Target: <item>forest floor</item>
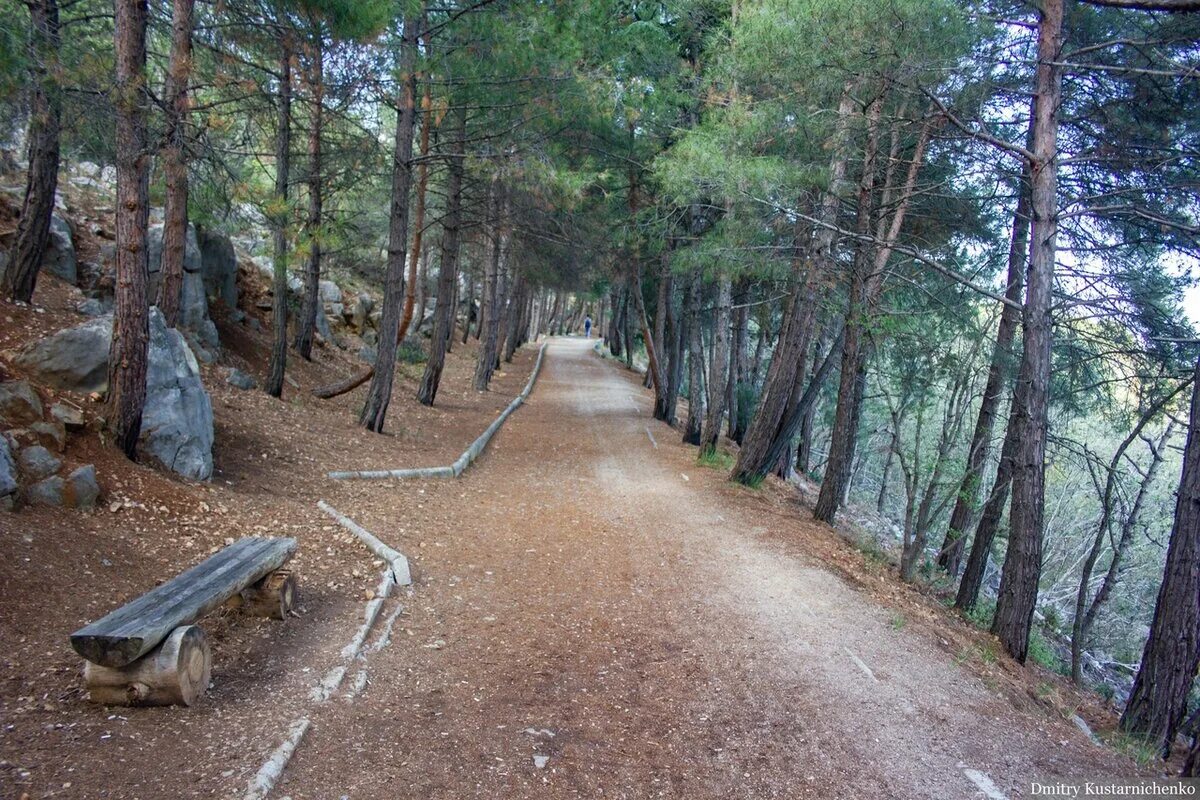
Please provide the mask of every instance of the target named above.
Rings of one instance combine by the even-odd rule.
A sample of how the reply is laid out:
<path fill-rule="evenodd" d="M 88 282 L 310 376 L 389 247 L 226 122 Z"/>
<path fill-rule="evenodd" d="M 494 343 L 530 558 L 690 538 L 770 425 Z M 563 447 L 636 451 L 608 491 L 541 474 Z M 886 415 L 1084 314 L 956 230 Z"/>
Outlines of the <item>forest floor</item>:
<path fill-rule="evenodd" d="M 411 401 L 412 376 L 401 378 L 392 412 L 394 436 L 373 437 L 352 424 L 360 392 L 331 402 L 315 401 L 306 390 L 358 367 L 330 350 L 294 370 L 300 386 L 285 404 L 208 379 L 217 421 L 218 473 L 209 485 L 182 484 L 145 467 L 126 465 L 91 438 L 71 442 L 69 457 L 98 463 L 104 507 L 90 516 L 35 508 L 0 517 L 0 798 L 238 797 L 299 714 L 313 722 L 272 798 L 614 797 L 963 798 L 1025 794 L 1030 780 L 1144 777 L 1133 761 L 1090 742 L 1068 717 L 1085 702 L 1049 673 L 1018 667 L 996 653 L 994 642 L 847 545 L 835 531 L 811 521 L 791 488 L 772 481 L 757 491 L 727 483 L 724 471 L 700 466 L 674 430 L 650 418 L 650 398 L 633 374 L 594 353 L 591 341 L 552 338 L 535 391 L 460 480 L 336 482 L 325 471 L 448 464 L 522 387 L 535 349 L 524 348 L 487 394 L 469 391 L 473 348 L 457 346 L 435 409 Z M 283 624 L 224 615 L 202 622 L 214 646 L 214 686 L 196 708 L 112 709 L 86 703 L 66 634 L 238 536 L 266 532 L 300 538 L 301 617 Z M 386 603 L 382 619 L 395 620 L 390 639 L 378 631 L 366 649 L 367 684 L 314 706 L 308 695 L 354 633 L 378 579 L 379 564 L 315 508 L 322 498 L 410 557 L 416 583 Z M 229 359 L 261 376 L 266 336 L 227 337 Z M 1104 709 L 1089 704 L 1080 711 L 1102 729 L 1112 721 Z M 8 320 L 7 331 L 34 329 L 33 319 Z M 5 305 L 9 317 L 34 313 Z"/>
<path fill-rule="evenodd" d="M 649 397 L 632 374 L 601 358 L 582 339 L 554 339 L 532 398 L 506 425 L 482 460 L 456 482 L 364 488 L 353 515 L 370 530 L 392 532 L 391 544 L 417 557 L 416 585 L 397 622 L 406 635 L 371 657 L 370 684 L 356 700 L 324 707 L 277 791 L 292 798 L 387 797 L 396 792 L 415 797 L 946 798 L 986 796 L 981 784 L 1012 798 L 1026 794 L 1030 780 L 1080 780 L 1143 775 L 1132 762 L 1092 743 L 1070 720 L 1055 680 L 996 658 L 989 639 L 963 624 L 949 626 L 941 608 L 870 567 L 832 531 L 811 521 L 782 484 L 753 491 L 724 481 L 724 471 L 701 467 L 673 430 L 651 419 Z M 431 513 L 424 524 L 399 530 L 418 491 Z"/>

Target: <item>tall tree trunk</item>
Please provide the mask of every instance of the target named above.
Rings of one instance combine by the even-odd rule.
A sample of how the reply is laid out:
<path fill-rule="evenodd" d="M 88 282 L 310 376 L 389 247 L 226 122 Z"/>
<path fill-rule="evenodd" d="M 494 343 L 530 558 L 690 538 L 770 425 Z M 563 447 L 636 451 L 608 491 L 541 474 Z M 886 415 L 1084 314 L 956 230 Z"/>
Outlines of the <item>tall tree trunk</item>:
<path fill-rule="evenodd" d="M 31 15 L 30 40 L 30 64 L 31 104 L 28 134 L 28 158 L 27 179 L 15 242 L 9 256 L 9 263 L 4 275 L 3 292 L 14 300 L 31 303 L 41 264 L 46 250 L 56 194 L 60 151 L 61 91 L 57 81 L 60 34 L 58 0 L 42 0 L 27 4 Z"/>
<path fill-rule="evenodd" d="M 306 264 L 303 294 L 295 344 L 298 353 L 304 360 L 310 360 L 315 333 L 317 315 L 325 312 L 321 307 L 319 292 L 321 258 L 322 190 L 322 141 L 324 78 L 323 62 L 324 48 L 324 36 L 321 24 L 316 23 L 314 33 L 315 39 L 308 79 L 311 106 L 308 143 L 309 168 L 308 179 L 309 207 L 305 227 L 309 250 Z"/>
<path fill-rule="evenodd" d="M 970 611 L 975 607 L 984 579 L 993 543 L 1009 497 L 1014 459 L 1016 453 L 1018 429 L 1013 423 L 1015 415 L 1016 398 L 1015 393 L 1010 398 L 1008 423 L 997 470 L 992 489 L 985 503 L 976 529 L 967 563 L 960 581 L 955 603 L 955 607 L 962 611 Z"/>
<path fill-rule="evenodd" d="M 667 385 L 665 395 L 667 404 L 664 420 L 669 425 L 674 426 L 677 421 L 678 398 L 683 376 L 683 323 L 675 310 L 674 295 L 674 279 L 668 262 L 664 267 L 664 279 L 667 284 L 665 304 L 663 311 L 666 321 L 664 340 L 667 362 L 665 377 Z M 664 252 L 664 259 L 669 259 L 669 255 Z"/>
<path fill-rule="evenodd" d="M 1194 373 L 1188 434 L 1183 457 L 1183 469 L 1176 500 L 1175 517 L 1167 553 L 1163 582 L 1160 586 L 1153 619 L 1129 701 L 1121 718 L 1121 727 L 1125 730 L 1152 739 L 1168 754 L 1179 725 L 1186 713 L 1188 695 L 1200 664 L 1200 363 L 1198 359 Z"/>
<path fill-rule="evenodd" d="M 661 338 L 657 343 L 651 330 L 645 306 L 639 265 L 636 261 L 632 266 L 630 293 L 633 299 L 646 346 L 648 360 L 647 374 L 651 379 L 651 383 L 655 393 L 655 400 L 652 417 L 659 420 L 666 420 L 668 412 L 668 404 L 666 379 L 660 354 Z M 661 307 L 658 312 L 659 317 L 664 316 Z M 662 293 L 660 290 L 660 303 Z"/>
<path fill-rule="evenodd" d="M 465 276 L 465 280 L 467 291 L 467 298 L 462 335 L 462 343 L 465 345 L 468 341 L 470 334 L 472 321 L 474 321 L 475 315 L 474 307 L 475 303 L 475 283 L 474 276 L 469 273 Z"/>
<path fill-rule="evenodd" d="M 701 291 L 701 278 L 699 272 L 693 272 L 688 289 L 686 315 L 687 313 L 689 387 L 688 394 L 689 406 L 683 441 L 688 444 L 699 445 L 701 441 L 704 408 L 703 376 L 703 353 L 701 311 L 702 300 Z"/>
<path fill-rule="evenodd" d="M 507 242 L 504 189 L 498 174 L 492 181 L 490 203 L 493 210 L 492 217 L 491 252 L 488 261 L 488 271 L 485 283 L 485 312 L 473 385 L 477 391 L 486 391 L 495 370 L 496 353 L 499 325 L 503 315 L 502 308 L 504 300 L 501 282 L 503 278 L 505 253 Z"/>
<path fill-rule="evenodd" d="M 149 314 L 146 294 L 148 275 L 147 247 L 148 205 L 148 163 L 146 125 L 146 44 L 147 0 L 116 0 L 114 24 L 116 76 L 113 96 L 116 113 L 117 208 L 116 215 L 116 284 L 113 329 L 108 362 L 108 426 L 118 447 L 130 458 L 134 458 L 141 427 L 146 390 Z"/>
<path fill-rule="evenodd" d="M 1012 345 L 1019 320 L 1024 271 L 1028 252 L 1030 203 L 1027 170 L 1025 170 L 1019 187 L 1017 204 L 1014 212 L 1008 258 L 1005 296 L 1013 305 L 1002 304 L 995 345 L 974 430 L 968 451 L 966 470 L 961 481 L 947 532 L 939 553 L 938 564 L 952 576 L 956 576 L 961 564 L 965 534 L 975 513 L 979 498 L 979 486 L 989 456 L 990 444 L 999 404 L 1004 394 L 1008 378 L 1015 362 Z"/>
<path fill-rule="evenodd" d="M 814 518 L 832 524 L 845 492 L 854 456 L 859 411 L 857 404 L 859 376 L 864 369 L 867 355 L 865 337 L 869 313 L 870 295 L 868 270 L 871 257 L 870 245 L 860 238 L 857 244 L 852 272 L 842 354 L 841 373 L 828 459 L 813 514 Z M 867 109 L 868 132 L 859 187 L 856 232 L 862 238 L 868 236 L 871 231 L 878 137 L 878 125 L 882 103 L 877 99 Z"/>
<path fill-rule="evenodd" d="M 290 158 L 291 92 L 291 51 L 288 35 L 284 32 L 281 36 L 281 48 L 275 153 L 275 174 L 272 219 L 273 246 L 272 305 L 273 342 L 268 377 L 264 387 L 267 394 L 277 398 L 281 397 L 286 367 L 287 347 L 288 285 L 287 265 L 288 259 L 288 224 L 289 220 L 288 193 Z"/>
<path fill-rule="evenodd" d="M 1106 541 L 1113 539 L 1111 531 L 1116 499 L 1118 470 L 1128 448 L 1147 425 L 1177 392 L 1172 392 L 1145 410 L 1134 428 L 1118 447 L 1108 465 L 1107 478 L 1101 500 L 1102 515 L 1090 550 L 1081 568 L 1071 635 L 1071 657 L 1072 679 L 1078 686 L 1082 681 L 1082 658 L 1083 650 L 1100 609 L 1117 583 L 1122 557 L 1132 537 L 1146 494 L 1162 460 L 1164 447 L 1172 432 L 1174 421 L 1168 424 L 1157 447 L 1151 444 L 1152 459 L 1142 478 L 1127 517 L 1122 526 L 1120 538 L 1114 541 L 1113 550 L 1108 568 L 1095 597 L 1091 598 L 1091 580 Z"/>
<path fill-rule="evenodd" d="M 1016 391 L 1017 450 L 1014 455 L 1009 539 L 992 630 L 1010 654 L 1024 664 L 1041 575 L 1048 399 L 1052 336 L 1050 309 L 1056 248 L 1057 208 L 1057 129 L 1062 87 L 1063 0 L 1042 0 L 1038 33 L 1038 64 L 1035 91 L 1031 177 L 1031 252 L 1023 321 L 1024 348 Z"/>
<path fill-rule="evenodd" d="M 507 363 L 511 363 L 521 343 L 522 325 L 525 320 L 525 312 L 528 296 L 528 286 L 524 276 L 521 272 L 517 272 L 512 289 L 512 302 L 510 306 L 504 340 L 503 361 Z"/>
<path fill-rule="evenodd" d="M 413 131 L 415 116 L 415 67 L 417 55 L 418 16 L 414 14 L 404 18 L 398 68 L 401 90 L 393 157 L 390 221 L 385 289 L 374 372 L 365 403 L 359 418 L 359 425 L 381 434 L 392 394 L 399 329 L 404 292 L 404 272 L 408 230 L 409 196 L 412 180 Z"/>
<path fill-rule="evenodd" d="M 423 87 L 421 106 L 421 127 L 419 157 L 417 169 L 417 184 L 412 231 L 412 241 L 409 256 L 407 282 L 403 312 L 398 333 L 398 341 L 403 341 L 412 322 L 419 286 L 423 295 L 423 280 L 418 280 L 419 261 L 422 254 L 422 244 L 425 222 L 428 179 L 428 158 L 430 150 L 430 135 L 433 119 L 431 97 L 432 82 L 428 76 L 421 76 Z M 424 300 L 422 296 L 422 308 L 417 320 L 418 330 L 423 319 L 424 311 Z M 428 48 L 428 37 L 425 44 Z"/>
<path fill-rule="evenodd" d="M 797 219 L 793 244 L 791 294 L 786 307 L 777 340 L 778 344 L 771 359 L 758 405 L 745 434 L 731 479 L 748 484 L 759 483 L 776 465 L 779 459 L 767 457 L 774 443 L 785 437 L 779 426 L 795 393 L 795 382 L 804 372 L 804 365 L 816 318 L 815 302 L 819 277 L 818 271 L 831 275 L 835 274 L 834 248 L 836 240 L 836 227 L 842 195 L 845 191 L 849 126 L 855 102 L 851 94 L 852 86 L 847 84 L 841 96 L 832 141 L 829 189 L 821 199 L 817 217 L 826 224 L 813 231 L 811 249 L 807 243 L 808 229 Z"/>
<path fill-rule="evenodd" d="M 453 295 L 456 278 L 461 220 L 461 205 L 465 150 L 465 108 L 459 106 L 453 112 L 453 127 L 448 172 L 446 209 L 442 224 L 441 254 L 434 325 L 429 356 L 417 395 L 418 400 L 425 405 L 433 405 L 439 387 L 447 346 L 453 334 L 455 311 L 453 304 L 443 300 Z"/>
<path fill-rule="evenodd" d="M 730 352 L 732 289 L 732 283 L 728 274 L 721 274 L 717 280 L 717 299 L 715 311 L 713 338 L 708 387 L 708 401 L 701 439 L 700 450 L 715 450 L 719 440 L 722 422 L 727 408 L 728 377 L 730 373 Z"/>
<path fill-rule="evenodd" d="M 165 93 L 166 119 L 165 144 L 161 155 L 166 188 L 159 291 L 157 303 L 168 326 L 174 328 L 178 323 L 182 291 L 188 220 L 188 165 L 185 151 L 187 116 L 189 104 L 188 86 L 191 69 L 192 49 L 193 0 L 172 0 L 172 36 Z"/>
<path fill-rule="evenodd" d="M 729 386 L 728 391 L 728 409 L 729 423 L 728 436 L 731 440 L 740 444 L 745 431 L 744 416 L 740 407 L 741 388 L 745 385 L 747 377 L 747 360 L 749 308 L 744 305 L 734 310 L 734 315 Z"/>

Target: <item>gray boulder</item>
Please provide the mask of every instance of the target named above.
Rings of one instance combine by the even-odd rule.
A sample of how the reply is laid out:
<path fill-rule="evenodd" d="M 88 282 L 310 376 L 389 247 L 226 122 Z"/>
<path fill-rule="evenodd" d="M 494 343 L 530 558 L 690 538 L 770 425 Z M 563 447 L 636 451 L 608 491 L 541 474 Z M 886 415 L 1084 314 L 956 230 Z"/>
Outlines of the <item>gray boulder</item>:
<path fill-rule="evenodd" d="M 199 340 L 209 349 L 217 349 L 215 326 L 208 331 L 205 324 L 209 322 L 207 298 L 202 270 L 203 264 L 195 227 L 189 223 L 185 241 L 184 272 L 181 290 L 179 326 L 199 334 Z M 148 232 L 148 258 L 149 262 L 148 299 L 152 304 L 157 297 L 161 281 L 161 264 L 163 245 L 163 224 L 152 225 Z"/>
<path fill-rule="evenodd" d="M 39 396 L 27 381 L 7 381 L 0 383 L 0 418 L 10 425 L 16 426 L 27 425 L 42 419 L 43 413 L 43 407 Z"/>
<path fill-rule="evenodd" d="M 4 437 L 0 437 L 0 506 L 10 510 L 15 506 L 16 494 L 18 489 L 17 468 L 8 442 Z"/>
<path fill-rule="evenodd" d="M 319 280 L 319 298 L 323 304 L 338 303 L 342 302 L 342 292 L 336 283 L 328 280 Z"/>
<path fill-rule="evenodd" d="M 159 310 L 151 309 L 146 401 L 139 444 L 143 452 L 171 471 L 191 479 L 204 480 L 210 478 L 212 471 L 213 417 L 211 403 L 202 383 L 197 362 L 181 334 L 167 327 Z"/>
<path fill-rule="evenodd" d="M 99 299 L 95 298 L 88 298 L 81 302 L 76 307 L 76 311 L 84 316 L 93 317 L 100 316 L 108 312 L 111 308 L 106 308 L 106 304 Z"/>
<path fill-rule="evenodd" d="M 18 459 L 21 474 L 29 482 L 39 481 L 58 472 L 62 465 L 61 460 L 54 456 L 51 452 L 41 445 L 35 445 L 24 448 L 19 452 Z"/>
<path fill-rule="evenodd" d="M 26 490 L 26 499 L 29 504 L 56 507 L 63 507 L 66 484 L 63 478 L 57 475 L 53 475 L 31 485 Z"/>
<path fill-rule="evenodd" d="M 42 270 L 56 276 L 73 285 L 77 282 L 78 277 L 76 256 L 70 226 L 59 213 L 55 212 L 51 219 L 49 238 L 41 266 Z"/>
<path fill-rule="evenodd" d="M 237 289 L 236 282 L 238 266 L 236 253 L 232 242 L 227 235 L 200 227 L 197 231 L 197 241 L 201 258 L 201 271 L 205 288 L 209 296 L 220 300 L 229 308 L 234 309 L 237 304 Z"/>
<path fill-rule="evenodd" d="M 351 323 L 356 332 L 361 333 L 365 331 L 370 321 L 370 317 L 374 307 L 374 302 L 370 295 L 364 292 L 358 295 L 351 313 Z"/>
<path fill-rule="evenodd" d="M 93 318 L 75 327 L 67 329 L 33 343 L 20 351 L 14 358 L 14 362 L 33 373 L 39 381 L 55 388 L 83 392 L 103 392 L 107 387 L 107 361 L 112 329 L 112 316 L 109 314 Z"/>
<path fill-rule="evenodd" d="M 83 414 L 80 410 L 71 406 L 61 403 L 56 403 L 50 407 L 50 416 L 52 420 L 61 423 L 67 430 L 81 430 L 85 425 Z"/>
<path fill-rule="evenodd" d="M 250 390 L 256 388 L 257 384 L 256 380 L 251 376 L 237 368 L 232 369 L 227 377 L 227 383 L 239 389 L 246 390 Z"/>
<path fill-rule="evenodd" d="M 180 333 L 167 327 L 158 308 L 151 308 L 146 400 L 139 446 L 144 453 L 168 469 L 190 479 L 208 479 L 212 471 L 213 420 L 211 403 L 204 389 L 195 357 Z M 21 351 L 14 360 L 44 381 L 62 389 L 87 392 L 104 392 L 107 388 L 107 359 L 112 327 L 112 316 L 99 317 L 40 341 Z"/>
<path fill-rule="evenodd" d="M 66 444 L 66 429 L 63 423 L 56 421 L 38 421 L 29 426 L 29 430 L 38 443 L 57 452 L 63 452 Z"/>
<path fill-rule="evenodd" d="M 65 498 L 70 506 L 82 510 L 90 510 L 94 508 L 100 492 L 94 465 L 89 464 L 78 468 L 70 473 L 65 480 Z"/>

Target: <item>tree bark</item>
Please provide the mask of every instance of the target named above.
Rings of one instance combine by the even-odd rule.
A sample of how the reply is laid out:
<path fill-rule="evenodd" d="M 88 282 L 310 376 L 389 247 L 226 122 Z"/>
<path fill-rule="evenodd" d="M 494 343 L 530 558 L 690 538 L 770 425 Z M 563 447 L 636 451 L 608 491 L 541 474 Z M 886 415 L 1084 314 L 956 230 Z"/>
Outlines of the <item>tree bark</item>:
<path fill-rule="evenodd" d="M 16 301 L 30 303 L 47 245 L 55 200 L 60 153 L 61 95 L 56 76 L 61 41 L 58 0 L 41 0 L 27 4 L 30 11 L 30 64 L 31 104 L 28 134 L 28 158 L 27 179 L 15 241 L 4 276 L 3 292 Z"/>
<path fill-rule="evenodd" d="M 385 289 L 374 372 L 358 424 L 376 433 L 382 433 L 393 387 L 399 328 L 404 292 L 404 272 L 408 230 L 409 196 L 412 180 L 413 133 L 415 113 L 415 67 L 417 55 L 418 15 L 409 15 L 404 18 L 399 61 L 401 95 L 394 143 L 388 252 Z"/>
<path fill-rule="evenodd" d="M 118 447 L 130 458 L 134 458 L 141 427 L 146 390 L 149 313 L 146 292 L 148 276 L 147 246 L 148 202 L 148 163 L 146 125 L 146 42 L 147 0 L 115 0 L 115 31 L 116 79 L 113 96 L 116 113 L 117 208 L 116 213 L 116 284 L 113 329 L 108 365 L 108 426 Z"/>
<path fill-rule="evenodd" d="M 963 612 L 972 610 L 977 603 L 991 553 L 991 548 L 1009 497 L 1013 465 L 1017 444 L 1018 429 L 1014 424 L 1016 397 L 1014 393 L 1010 399 L 1007 427 L 996 475 L 975 532 L 967 564 L 960 582 L 954 606 Z"/>
<path fill-rule="evenodd" d="M 745 426 L 740 401 L 741 388 L 746 384 L 747 370 L 746 360 L 748 343 L 749 310 L 744 304 L 734 311 L 734 315 L 731 354 L 730 376 L 727 399 L 729 423 L 727 436 L 733 441 L 740 444 L 745 432 Z"/>
<path fill-rule="evenodd" d="M 720 436 L 722 423 L 727 407 L 730 371 L 732 284 L 730 277 L 723 273 L 717 278 L 717 299 L 715 311 L 712 350 L 708 386 L 708 400 L 700 445 L 702 452 L 715 450 Z"/>
<path fill-rule="evenodd" d="M 1198 359 L 1194 373 L 1188 434 L 1183 457 L 1183 469 L 1176 500 L 1175 517 L 1167 553 L 1163 582 L 1160 587 L 1150 631 L 1127 706 L 1121 718 L 1121 727 L 1125 730 L 1152 739 L 1168 754 L 1179 725 L 1186 713 L 1188 695 L 1200 664 L 1200 363 Z"/>
<path fill-rule="evenodd" d="M 688 289 L 687 313 L 689 387 L 688 396 L 689 406 L 683 441 L 688 444 L 699 445 L 701 441 L 704 409 L 704 399 L 703 350 L 701 320 L 701 278 L 698 272 L 693 272 Z"/>
<path fill-rule="evenodd" d="M 446 209 L 442 224 L 441 256 L 433 334 L 430 346 L 430 354 L 417 395 L 419 402 L 430 407 L 434 404 L 444 366 L 446 350 L 454 331 L 455 310 L 452 303 L 443 300 L 453 295 L 456 278 L 461 220 L 461 207 L 465 149 L 465 108 L 459 107 L 453 111 L 453 129 L 448 169 Z"/>
<path fill-rule="evenodd" d="M 832 138 L 829 188 L 820 201 L 818 217 L 827 224 L 816 229 L 812 236 L 811 248 L 806 245 L 807 230 L 798 220 L 794 226 L 793 259 L 791 294 L 786 307 L 777 340 L 778 344 L 770 362 L 758 406 L 748 426 L 731 479 L 747 484 L 754 484 L 762 480 L 778 463 L 767 456 L 776 440 L 783 437 L 780 424 L 795 393 L 795 382 L 804 372 L 804 364 L 816 317 L 815 303 L 819 270 L 832 275 L 836 269 L 834 254 L 835 230 L 845 182 L 848 154 L 848 133 L 854 101 L 851 95 L 852 86 L 848 83 L 842 93 Z"/>
<path fill-rule="evenodd" d="M 870 246 L 861 238 L 857 245 L 852 271 L 842 355 L 841 372 L 828 458 L 813 515 L 816 519 L 832 524 L 843 497 L 852 466 L 857 435 L 857 404 L 859 376 L 865 367 L 866 355 L 865 335 L 871 301 L 868 270 L 871 257 Z M 882 103 L 877 98 L 867 109 L 868 133 L 859 185 L 856 233 L 863 237 L 869 235 L 872 222 L 879 120 Z"/>
<path fill-rule="evenodd" d="M 1063 40 L 1063 0 L 1042 0 L 1038 33 L 1038 64 L 1035 91 L 1031 177 L 1031 252 L 1023 320 L 1024 348 L 1016 391 L 1017 448 L 1014 454 L 1009 539 L 992 630 L 1009 653 L 1021 664 L 1026 660 L 1029 636 L 1036 604 L 1041 567 L 1045 480 L 1045 461 L 1052 334 L 1050 311 L 1056 248 L 1057 206 L 1057 129 L 1062 87 L 1061 51 Z"/>
<path fill-rule="evenodd" d="M 172 36 L 165 92 L 166 119 L 165 142 L 161 155 L 166 190 L 159 290 L 157 304 L 168 326 L 174 328 L 178 323 L 182 291 L 188 220 L 188 164 L 185 151 L 187 116 L 189 104 L 188 87 L 191 69 L 192 49 L 193 0 L 172 0 Z"/>
<path fill-rule="evenodd" d="M 989 457 L 990 443 L 999 405 L 1014 363 L 1012 345 L 1019 320 L 1019 309 L 1014 305 L 1003 304 L 989 370 L 968 452 L 966 469 L 959 485 L 958 495 L 946 535 L 939 553 L 938 564 L 952 576 L 957 575 L 961 564 L 965 534 L 977 509 L 980 482 Z M 1024 171 L 1020 185 L 1017 204 L 1014 212 L 1008 258 L 1005 297 L 1015 304 L 1020 304 L 1024 285 L 1023 276 L 1027 258 L 1029 235 L 1029 205 L 1028 170 Z"/>
<path fill-rule="evenodd" d="M 287 279 L 289 210 L 288 205 L 288 190 L 290 166 L 291 126 L 291 50 L 287 33 L 281 33 L 281 44 L 277 127 L 276 131 L 274 196 L 272 202 L 273 265 L 272 282 L 272 322 L 273 338 L 268 377 L 263 387 L 268 395 L 278 398 L 282 396 L 287 356 L 288 283 Z"/>
<path fill-rule="evenodd" d="M 319 295 L 321 255 L 321 228 L 323 210 L 322 175 L 322 140 L 324 79 L 324 36 L 321 24 L 317 22 L 314 26 L 314 44 L 311 63 L 307 78 L 310 96 L 310 115 L 308 145 L 309 164 L 308 181 L 309 206 L 305 227 L 309 251 L 307 257 L 300 315 L 298 322 L 295 345 L 298 354 L 305 360 L 310 360 L 315 333 L 317 314 L 323 313 Z"/>
<path fill-rule="evenodd" d="M 492 182 L 489 202 L 492 210 L 490 223 L 493 229 L 489 236 L 491 246 L 488 260 L 484 294 L 485 311 L 481 329 L 480 342 L 474 379 L 474 389 L 486 392 L 495 369 L 497 341 L 503 296 L 501 285 L 507 237 L 503 194 L 505 190 L 497 173 Z"/>
<path fill-rule="evenodd" d="M 431 109 L 431 95 L 432 83 L 428 76 L 422 76 L 423 86 L 421 105 L 421 128 L 417 184 L 412 232 L 412 243 L 409 255 L 408 272 L 404 306 L 398 334 L 398 343 L 403 341 L 412 322 L 418 287 L 418 266 L 421 255 L 426 213 L 426 198 L 428 182 L 428 166 L 427 161 L 430 150 L 430 135 L 433 117 Z M 422 321 L 424 308 L 417 322 L 419 328 Z"/>

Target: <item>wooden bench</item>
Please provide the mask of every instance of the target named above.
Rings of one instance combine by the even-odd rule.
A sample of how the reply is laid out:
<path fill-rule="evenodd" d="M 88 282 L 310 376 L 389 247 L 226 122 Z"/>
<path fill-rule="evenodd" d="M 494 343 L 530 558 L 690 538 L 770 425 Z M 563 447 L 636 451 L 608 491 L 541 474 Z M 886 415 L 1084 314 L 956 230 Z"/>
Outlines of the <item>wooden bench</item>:
<path fill-rule="evenodd" d="M 192 705 L 209 686 L 212 655 L 203 631 L 193 623 L 221 605 L 235 605 L 254 615 L 286 619 L 294 602 L 295 576 L 280 567 L 293 556 L 298 543 L 292 538 L 245 537 L 102 618 L 73 633 L 69 639 L 75 651 L 85 659 L 85 683 L 92 701 L 110 705 Z"/>

